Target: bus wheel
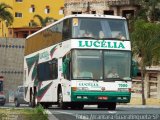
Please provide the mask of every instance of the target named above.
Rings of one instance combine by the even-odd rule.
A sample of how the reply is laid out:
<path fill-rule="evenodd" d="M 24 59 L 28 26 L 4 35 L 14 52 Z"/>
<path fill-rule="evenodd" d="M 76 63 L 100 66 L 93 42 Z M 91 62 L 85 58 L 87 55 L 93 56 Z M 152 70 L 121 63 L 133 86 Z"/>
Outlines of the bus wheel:
<path fill-rule="evenodd" d="M 46 109 L 50 106 L 46 103 L 42 103 L 38 104 L 40 105 L 45 109 Z"/>
<path fill-rule="evenodd" d="M 113 103 L 109 103 L 108 106 L 108 110 L 115 110 L 116 108 L 116 103 L 114 101 Z"/>
<path fill-rule="evenodd" d="M 66 109 L 67 107 L 65 103 L 63 101 L 63 97 L 62 92 L 63 91 L 59 90 L 58 95 L 58 106 L 62 109 Z"/>
<path fill-rule="evenodd" d="M 83 103 L 82 105 L 81 103 L 79 106 L 78 104 L 78 109 L 83 109 L 84 107 Z"/>
<path fill-rule="evenodd" d="M 29 106 L 34 108 L 35 106 L 35 96 L 31 93 L 30 95 L 30 99 Z"/>
<path fill-rule="evenodd" d="M 99 103 L 97 107 L 100 108 L 107 108 L 107 104 L 103 103 Z"/>
<path fill-rule="evenodd" d="M 15 107 L 19 107 L 20 105 L 20 104 L 16 98 L 15 100 Z"/>
<path fill-rule="evenodd" d="M 71 107 L 71 109 L 77 109 L 82 110 L 84 108 L 84 104 L 72 104 Z"/>

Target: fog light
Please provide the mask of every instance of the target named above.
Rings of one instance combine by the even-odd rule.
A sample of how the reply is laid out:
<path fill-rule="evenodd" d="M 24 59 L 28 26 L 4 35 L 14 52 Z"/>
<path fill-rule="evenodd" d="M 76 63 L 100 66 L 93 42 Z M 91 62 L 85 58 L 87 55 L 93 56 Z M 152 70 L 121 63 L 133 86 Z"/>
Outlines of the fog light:
<path fill-rule="evenodd" d="M 121 100 L 121 97 L 117 97 L 118 100 Z"/>
<path fill-rule="evenodd" d="M 88 97 L 87 96 L 83 96 L 83 99 L 88 99 Z"/>
<path fill-rule="evenodd" d="M 124 100 L 127 100 L 127 97 L 123 97 Z"/>
<path fill-rule="evenodd" d="M 77 99 L 81 99 L 82 97 L 81 96 L 77 96 Z"/>

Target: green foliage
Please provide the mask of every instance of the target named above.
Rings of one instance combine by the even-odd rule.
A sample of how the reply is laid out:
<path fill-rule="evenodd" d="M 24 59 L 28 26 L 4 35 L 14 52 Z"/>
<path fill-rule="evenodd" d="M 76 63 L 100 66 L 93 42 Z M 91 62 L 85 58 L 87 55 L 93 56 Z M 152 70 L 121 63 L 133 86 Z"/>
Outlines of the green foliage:
<path fill-rule="evenodd" d="M 23 115 L 24 120 L 48 120 L 48 114 L 46 113 L 45 112 L 44 108 L 40 105 L 29 111 L 30 112 L 32 113 L 30 114 L 24 114 L 24 117 Z"/>
<path fill-rule="evenodd" d="M 42 106 L 41 105 L 39 106 L 35 107 L 37 108 L 31 109 L 30 108 L 28 109 L 29 108 L 22 109 L 10 108 L 12 109 L 4 108 L 0 109 L 0 120 L 10 120 L 14 119 L 19 120 L 48 120 L 48 114 L 46 114 Z"/>
<path fill-rule="evenodd" d="M 152 23 L 147 22 L 143 20 L 137 20 L 134 25 L 134 30 L 131 34 L 132 45 L 133 53 L 137 55 L 142 58 L 141 61 L 144 65 L 145 66 L 149 66 L 153 64 L 157 64 L 159 60 L 159 52 L 157 51 L 160 51 L 160 24 Z"/>
<path fill-rule="evenodd" d="M 54 20 L 52 17 L 48 17 L 44 18 L 41 16 L 36 14 L 35 16 L 34 14 L 34 18 L 38 18 L 42 27 L 45 27 L 47 23 Z"/>
<path fill-rule="evenodd" d="M 34 107 L 34 112 L 35 114 L 38 118 L 38 120 L 48 120 L 48 115 L 46 114 L 44 109 L 42 105 L 37 106 L 35 109 Z M 41 116 L 41 117 L 40 118 L 40 116 Z"/>
<path fill-rule="evenodd" d="M 8 12 L 8 9 L 12 9 L 12 7 L 4 3 L 0 3 L 0 20 L 5 21 L 6 21 L 6 25 L 9 26 L 7 25 L 12 25 L 14 19 L 12 14 L 9 10 Z"/>
<path fill-rule="evenodd" d="M 151 22 L 158 21 L 159 20 L 160 22 L 160 15 L 159 17 L 160 13 L 160 7 L 159 9 L 158 5 L 160 2 L 160 0 L 139 0 L 140 6 L 141 4 L 140 10 L 138 10 L 136 17 L 136 19 L 141 19 L 146 20 Z"/>

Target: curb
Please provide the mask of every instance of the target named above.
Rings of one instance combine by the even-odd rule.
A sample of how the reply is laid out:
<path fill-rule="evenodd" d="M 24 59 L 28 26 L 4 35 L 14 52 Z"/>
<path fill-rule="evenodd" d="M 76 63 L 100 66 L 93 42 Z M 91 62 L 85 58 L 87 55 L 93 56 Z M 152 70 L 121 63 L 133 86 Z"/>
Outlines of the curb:
<path fill-rule="evenodd" d="M 160 106 L 154 105 L 117 105 L 117 107 L 121 107 L 128 108 L 126 107 L 135 108 L 160 108 Z"/>
<path fill-rule="evenodd" d="M 48 120 L 58 120 L 49 110 L 45 110 L 46 114 L 48 114 Z"/>

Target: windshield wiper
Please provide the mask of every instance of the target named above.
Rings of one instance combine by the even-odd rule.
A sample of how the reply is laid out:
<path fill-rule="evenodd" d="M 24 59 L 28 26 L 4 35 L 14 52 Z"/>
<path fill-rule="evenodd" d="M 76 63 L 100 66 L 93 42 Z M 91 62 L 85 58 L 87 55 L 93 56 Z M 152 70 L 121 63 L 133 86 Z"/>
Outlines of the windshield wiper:
<path fill-rule="evenodd" d="M 92 77 L 76 77 L 76 79 L 92 79 Z"/>
<path fill-rule="evenodd" d="M 114 38 L 97 38 L 100 40 L 115 40 L 126 41 L 127 39 Z"/>
<path fill-rule="evenodd" d="M 75 37 L 72 39 L 96 39 L 93 37 Z"/>
<path fill-rule="evenodd" d="M 105 81 L 131 81 L 131 80 L 118 77 L 119 78 L 105 78 Z"/>

